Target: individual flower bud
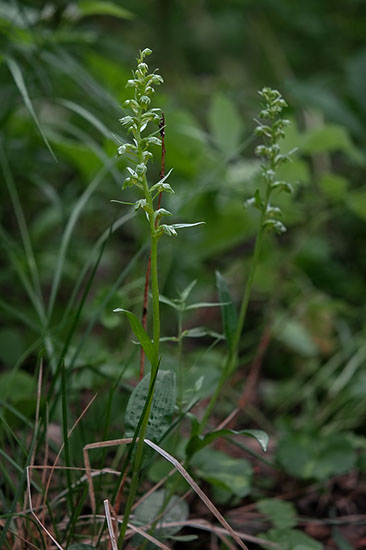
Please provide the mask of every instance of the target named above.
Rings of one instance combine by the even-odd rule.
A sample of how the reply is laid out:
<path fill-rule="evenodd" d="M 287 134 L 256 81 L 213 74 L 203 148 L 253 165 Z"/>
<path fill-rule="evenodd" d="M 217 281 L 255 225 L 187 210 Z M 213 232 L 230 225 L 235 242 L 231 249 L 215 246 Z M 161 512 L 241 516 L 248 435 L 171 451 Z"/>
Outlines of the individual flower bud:
<path fill-rule="evenodd" d="M 146 107 L 151 103 L 151 99 L 148 96 L 144 95 L 142 96 L 141 96 L 140 100 L 140 104 L 144 106 L 145 107 Z"/>
<path fill-rule="evenodd" d="M 146 138 L 146 144 L 149 145 L 154 145 L 161 146 L 162 144 L 161 140 L 155 136 L 150 136 Z"/>
<path fill-rule="evenodd" d="M 143 159 L 145 163 L 146 165 L 148 161 L 148 160 L 153 158 L 153 154 L 149 151 L 144 151 L 143 154 Z"/>
<path fill-rule="evenodd" d="M 152 51 L 150 48 L 146 48 L 141 52 L 141 56 L 143 59 L 143 57 L 151 55 Z"/>
<path fill-rule="evenodd" d="M 146 63 L 142 62 L 138 64 L 137 68 L 138 72 L 142 75 L 145 75 L 148 70 L 148 65 Z"/>
<path fill-rule="evenodd" d="M 137 166 L 135 168 L 136 173 L 140 176 L 144 175 L 146 172 L 146 165 L 143 163 L 139 163 L 141 164 L 137 164 Z"/>
<path fill-rule="evenodd" d="M 164 82 L 163 77 L 162 79 L 161 75 L 155 74 L 153 74 L 151 78 L 151 82 L 154 84 L 158 84 L 158 85 Z"/>
<path fill-rule="evenodd" d="M 135 123 L 134 122 L 134 118 L 128 115 L 128 116 L 123 117 L 120 119 L 119 120 L 123 126 L 128 125 Z"/>

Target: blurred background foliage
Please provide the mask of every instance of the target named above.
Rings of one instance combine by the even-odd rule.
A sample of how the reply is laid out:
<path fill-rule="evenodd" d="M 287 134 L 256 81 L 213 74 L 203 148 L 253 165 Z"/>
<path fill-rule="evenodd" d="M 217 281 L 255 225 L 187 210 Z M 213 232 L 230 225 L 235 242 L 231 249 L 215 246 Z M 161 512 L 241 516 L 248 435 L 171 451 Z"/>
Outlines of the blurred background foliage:
<path fill-rule="evenodd" d="M 241 415 L 241 424 L 255 423 L 282 440 L 275 460 L 289 475 L 308 480 L 322 480 L 366 465 L 357 450 L 366 448 L 363 433 L 366 417 L 365 273 L 366 189 L 364 182 L 366 158 L 366 5 L 362 0 L 294 2 L 290 0 L 126 0 L 114 3 L 88 0 L 47 2 L 0 0 L 0 87 L 1 242 L 3 265 L 1 272 L 0 397 L 3 407 L 0 439 L 6 443 L 10 420 L 18 426 L 34 421 L 35 379 L 39 354 L 43 349 L 46 386 L 59 371 L 60 358 L 64 357 L 70 377 L 70 402 L 78 404 L 81 390 L 102 389 L 72 453 L 77 457 L 82 445 L 102 435 L 110 437 L 120 433 L 125 400 L 113 400 L 109 433 L 94 424 L 108 399 L 108 388 L 118 380 L 123 365 L 122 391 L 130 392 L 130 381 L 137 378 L 138 350 L 129 344 L 130 332 L 125 320 L 111 313 L 114 307 L 126 307 L 140 314 L 148 245 L 143 216 L 137 216 L 126 207 L 110 203 L 110 199 L 134 200 L 130 191 L 120 192 L 126 164 L 116 157 L 117 142 L 126 140 L 118 121 L 127 92 L 125 86 L 139 48 L 151 47 L 150 67 L 158 67 L 166 82 L 153 101 L 166 115 L 166 169 L 175 168 L 171 178 L 176 192 L 163 206 L 176 213 L 177 222 L 204 220 L 207 224 L 160 242 L 160 291 L 170 299 L 197 278 L 192 301 L 216 301 L 215 270 L 219 268 L 229 283 L 234 299 L 239 301 L 258 223 L 258 215 L 242 205 L 259 184 L 260 167 L 254 155 L 253 120 L 259 110 L 258 90 L 265 85 L 279 89 L 288 102 L 292 124 L 283 143 L 284 152 L 297 147 L 293 162 L 283 167 L 283 178 L 295 184 L 295 194 L 279 198 L 288 232 L 282 237 L 268 236 L 257 277 L 241 352 L 243 365 L 215 414 L 222 417 L 240 397 L 243 383 L 266 326 L 271 326 L 271 338 L 255 397 Z M 204 326 L 201 339 L 185 339 L 186 392 L 212 393 L 223 356 L 219 345 L 203 353 L 212 340 L 210 331 L 222 332 L 217 308 L 187 312 L 184 328 Z M 162 303 L 163 335 L 176 336 L 175 313 Z M 174 344 L 165 343 L 164 361 L 176 364 Z M 158 150 L 150 178 L 157 179 L 160 167 Z M 200 376 L 207 377 L 203 388 L 192 389 Z"/>

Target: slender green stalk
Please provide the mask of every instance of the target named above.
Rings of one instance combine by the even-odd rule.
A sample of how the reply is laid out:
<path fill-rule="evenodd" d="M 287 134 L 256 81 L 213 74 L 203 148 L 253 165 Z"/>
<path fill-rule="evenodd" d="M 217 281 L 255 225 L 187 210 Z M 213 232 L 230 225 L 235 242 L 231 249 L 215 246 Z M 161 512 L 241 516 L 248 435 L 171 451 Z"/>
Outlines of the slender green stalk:
<path fill-rule="evenodd" d="M 178 336 L 177 334 L 178 342 L 178 400 L 179 412 L 182 413 L 183 409 L 183 337 L 182 333 L 183 331 L 182 324 L 182 320 L 183 314 L 181 310 L 178 310 Z"/>
<path fill-rule="evenodd" d="M 122 547 L 130 514 L 137 490 L 143 456 L 144 442 L 153 400 L 154 390 L 160 363 L 159 356 L 160 328 L 159 293 L 158 278 L 158 241 L 165 234 L 169 236 L 177 236 L 177 229 L 194 226 L 199 224 L 178 224 L 168 225 L 160 223 L 162 217 L 173 215 L 158 204 L 156 211 L 154 207 L 154 199 L 163 192 L 174 193 L 174 191 L 166 181 L 172 171 L 163 176 L 155 185 L 149 187 L 146 175 L 148 161 L 153 156 L 149 149 L 150 145 L 157 145 L 163 148 L 163 156 L 165 152 L 162 140 L 155 136 L 161 132 L 164 122 L 156 112 L 160 109 L 148 109 L 154 89 L 153 85 L 163 83 L 163 78 L 155 72 L 148 74 L 148 66 L 143 59 L 153 52 L 147 48 L 140 53 L 137 62 L 137 69 L 133 73 L 134 78 L 128 81 L 127 86 L 134 89 L 134 99 L 128 99 L 123 106 L 132 110 L 132 115 L 127 115 L 121 119 L 121 123 L 126 126 L 133 136 L 133 143 L 125 143 L 118 148 L 119 154 L 128 154 L 135 168 L 127 167 L 130 176 L 125 179 L 122 189 L 135 186 L 143 193 L 143 198 L 134 203 L 135 210 L 142 209 L 147 216 L 150 230 L 151 246 L 151 278 L 152 300 L 153 334 L 153 345 L 155 349 L 155 358 L 151 359 L 151 373 L 149 391 L 147 403 L 141 418 L 141 427 L 138 435 L 139 439 L 135 456 L 132 467 L 132 480 L 126 505 L 118 543 L 120 550 Z M 159 129 L 144 138 L 142 134 L 150 122 L 159 124 Z M 146 344 L 146 333 L 142 324 L 139 329 Z"/>
<path fill-rule="evenodd" d="M 282 234 L 287 228 L 277 218 L 281 214 L 279 208 L 271 206 L 271 198 L 274 191 L 279 190 L 291 191 L 291 187 L 288 183 L 281 181 L 276 181 L 276 169 L 288 159 L 288 155 L 281 155 L 278 142 L 284 135 L 284 129 L 290 122 L 280 117 L 281 111 L 287 105 L 278 92 L 265 87 L 260 94 L 264 99 L 265 103 L 259 117 L 269 121 L 268 125 L 260 122 L 256 130 L 257 135 L 263 136 L 265 144 L 257 147 L 256 152 L 264 161 L 262 168 L 263 176 L 266 186 L 263 200 L 258 189 L 255 194 L 247 203 L 255 206 L 261 213 L 258 233 L 256 239 L 248 276 L 245 286 L 236 330 L 234 335 L 232 347 L 230 349 L 216 389 L 205 411 L 199 427 L 199 434 L 203 431 L 226 381 L 236 368 L 238 359 L 240 340 L 242 335 L 253 284 L 262 249 L 264 235 L 267 229 L 271 228 Z"/>

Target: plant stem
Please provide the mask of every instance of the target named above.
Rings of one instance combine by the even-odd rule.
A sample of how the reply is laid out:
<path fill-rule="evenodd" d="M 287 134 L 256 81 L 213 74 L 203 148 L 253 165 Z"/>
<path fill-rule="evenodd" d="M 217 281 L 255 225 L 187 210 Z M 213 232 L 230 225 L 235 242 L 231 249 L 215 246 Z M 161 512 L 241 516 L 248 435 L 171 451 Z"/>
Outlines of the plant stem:
<path fill-rule="evenodd" d="M 122 550 L 125 535 L 132 507 L 135 499 L 143 457 L 144 444 L 153 398 L 153 386 L 156 381 L 156 373 L 159 367 L 159 362 L 155 365 L 151 365 L 150 385 L 149 390 L 150 398 L 142 422 L 137 445 L 136 455 L 133 463 L 131 484 L 124 513 L 121 529 L 118 541 L 118 548 Z M 152 296 L 153 328 L 153 340 L 157 354 L 159 358 L 160 322 L 158 274 L 158 239 L 156 235 L 154 215 L 149 213 L 149 222 L 151 237 L 151 274 Z M 153 201 L 149 189 L 146 176 L 143 177 L 143 186 L 145 198 L 148 205 L 153 211 Z M 140 132 L 138 131 L 136 135 L 136 139 L 138 150 L 139 162 L 143 161 Z M 138 126 L 140 128 L 140 120 Z"/>
<path fill-rule="evenodd" d="M 183 352 L 182 319 L 182 315 L 183 317 L 182 311 L 179 310 L 178 313 L 178 402 L 179 412 L 182 413 L 183 407 Z"/>
<path fill-rule="evenodd" d="M 219 381 L 215 391 L 206 409 L 203 417 L 200 423 L 199 434 L 205 429 L 208 420 L 225 383 L 227 379 L 235 369 L 237 364 L 240 339 L 242 334 L 251 293 L 254 279 L 262 248 L 265 227 L 264 223 L 266 218 L 267 211 L 270 205 L 271 191 L 270 185 L 267 185 L 264 207 L 261 214 L 259 231 L 256 238 L 253 255 L 248 276 L 245 287 L 241 304 L 237 328 L 234 337 L 232 348 L 229 353 L 226 361 Z"/>

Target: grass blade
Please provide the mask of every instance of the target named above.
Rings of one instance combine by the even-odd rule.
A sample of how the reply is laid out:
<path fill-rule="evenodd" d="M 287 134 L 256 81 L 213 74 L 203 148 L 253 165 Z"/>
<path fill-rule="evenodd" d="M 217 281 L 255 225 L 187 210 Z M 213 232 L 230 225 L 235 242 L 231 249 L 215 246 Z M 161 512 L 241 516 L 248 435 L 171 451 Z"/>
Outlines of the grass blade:
<path fill-rule="evenodd" d="M 64 232 L 61 243 L 61 245 L 56 268 L 53 280 L 52 285 L 48 307 L 48 319 L 51 318 L 61 278 L 68 246 L 69 245 L 74 228 L 81 213 L 87 202 L 98 186 L 103 180 L 103 179 L 111 167 L 109 166 L 115 162 L 113 161 L 103 167 L 97 174 L 83 193 L 79 199 L 73 210 Z"/>
<path fill-rule="evenodd" d="M 57 159 L 49 142 L 43 130 L 35 111 L 28 92 L 23 76 L 21 69 L 19 65 L 13 58 L 7 57 L 6 61 L 15 83 L 19 91 L 22 96 L 24 103 L 26 107 L 34 121 L 48 149 L 55 161 L 57 162 Z"/>

